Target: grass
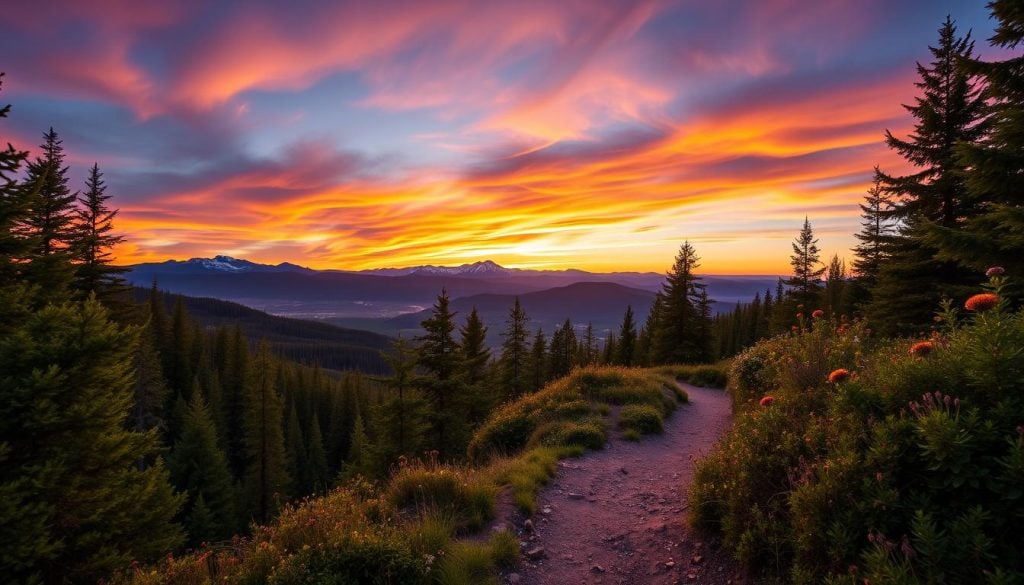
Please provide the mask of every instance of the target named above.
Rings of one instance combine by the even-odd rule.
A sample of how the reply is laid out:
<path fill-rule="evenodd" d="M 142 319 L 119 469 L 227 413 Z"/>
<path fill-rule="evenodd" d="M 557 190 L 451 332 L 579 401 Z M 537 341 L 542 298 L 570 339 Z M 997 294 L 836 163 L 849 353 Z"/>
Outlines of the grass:
<path fill-rule="evenodd" d="M 663 415 L 656 408 L 649 405 L 634 404 L 630 404 L 623 407 L 619 416 L 619 426 L 626 431 L 632 430 L 641 435 L 660 433 L 663 431 Z"/>
<path fill-rule="evenodd" d="M 274 523 L 256 528 L 251 538 L 234 540 L 229 547 L 199 550 L 179 557 L 169 556 L 154 567 L 134 567 L 115 577 L 112 582 L 139 585 L 197 585 L 211 583 L 272 583 L 282 585 L 314 583 L 440 583 L 444 584 L 497 583 L 499 568 L 510 568 L 519 563 L 519 543 L 513 533 L 495 533 L 486 543 L 460 542 L 457 536 L 480 530 L 493 516 L 498 491 L 510 486 L 516 507 L 526 515 L 535 513 L 537 492 L 556 474 L 559 459 L 581 456 L 587 449 L 602 449 L 608 438 L 608 417 L 617 409 L 625 437 L 633 439 L 661 429 L 665 417 L 688 398 L 675 384 L 676 375 L 693 378 L 702 369 L 636 369 L 609 367 L 581 368 L 533 394 L 499 408 L 478 430 L 469 445 L 470 466 L 418 461 L 401 466 L 383 486 L 356 479 L 324 496 L 288 505 Z"/>

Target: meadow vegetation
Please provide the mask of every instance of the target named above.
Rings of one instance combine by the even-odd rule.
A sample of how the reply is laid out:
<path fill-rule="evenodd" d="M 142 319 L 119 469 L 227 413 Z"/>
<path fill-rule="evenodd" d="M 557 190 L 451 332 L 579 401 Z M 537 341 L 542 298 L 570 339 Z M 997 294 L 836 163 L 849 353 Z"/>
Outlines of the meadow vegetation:
<path fill-rule="evenodd" d="M 967 301 L 965 311 L 946 304 L 935 332 L 926 338 L 906 340 L 873 340 L 864 322 L 817 318 L 803 321 L 796 332 L 762 342 L 738 355 L 732 365 L 729 390 L 735 404 L 735 427 L 712 453 L 699 463 L 692 495 L 692 521 L 697 527 L 719 533 L 749 569 L 771 581 L 802 583 L 1020 583 L 1024 576 L 1019 530 L 1024 511 L 1024 313 L 1011 311 L 1001 293 L 1006 283 L 996 269 L 987 288 Z"/>

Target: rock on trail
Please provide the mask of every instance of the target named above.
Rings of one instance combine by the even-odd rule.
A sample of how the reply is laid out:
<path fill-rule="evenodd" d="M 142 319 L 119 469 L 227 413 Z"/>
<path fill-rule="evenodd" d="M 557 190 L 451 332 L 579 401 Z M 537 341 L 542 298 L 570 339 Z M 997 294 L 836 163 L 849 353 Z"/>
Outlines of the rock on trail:
<path fill-rule="evenodd" d="M 726 392 L 680 384 L 691 398 L 666 420 L 664 433 L 633 442 L 615 438 L 606 449 L 560 462 L 558 474 L 541 493 L 531 530 L 521 530 L 520 537 L 529 552 L 517 573 L 507 576 L 505 581 L 531 585 L 711 583 L 737 585 L 746 581 L 727 553 L 693 533 L 685 526 L 688 487 L 692 480 L 695 460 L 709 451 L 731 424 L 730 402 Z"/>

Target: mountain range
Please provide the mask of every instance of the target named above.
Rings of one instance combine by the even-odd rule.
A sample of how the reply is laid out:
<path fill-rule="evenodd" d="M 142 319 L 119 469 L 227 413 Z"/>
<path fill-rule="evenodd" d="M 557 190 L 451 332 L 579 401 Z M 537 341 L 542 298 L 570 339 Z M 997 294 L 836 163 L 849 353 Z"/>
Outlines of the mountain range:
<path fill-rule="evenodd" d="M 451 267 L 427 265 L 404 268 L 386 268 L 360 271 L 316 270 L 289 263 L 270 265 L 225 256 L 129 265 L 126 277 L 135 286 L 149 287 L 155 281 L 160 289 L 179 294 L 228 300 L 275 315 L 322 321 L 391 335 L 416 329 L 442 289 L 448 290 L 453 309 L 464 314 L 476 306 L 493 332 L 499 331 L 515 298 L 519 296 L 535 327 L 544 327 L 547 332 L 567 317 L 577 324 L 593 323 L 596 329 L 615 328 L 628 304 L 641 324 L 666 277 L 652 272 L 597 273 L 580 270 L 531 270 L 508 268 L 488 260 Z M 716 311 L 726 310 L 736 303 L 749 301 L 756 293 L 775 286 L 776 276 L 703 276 Z"/>

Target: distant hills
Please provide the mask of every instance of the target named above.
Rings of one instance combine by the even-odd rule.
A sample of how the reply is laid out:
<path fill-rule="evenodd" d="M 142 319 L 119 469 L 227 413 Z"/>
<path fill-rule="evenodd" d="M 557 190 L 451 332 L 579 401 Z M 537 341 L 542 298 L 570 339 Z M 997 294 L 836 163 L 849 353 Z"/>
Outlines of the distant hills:
<path fill-rule="evenodd" d="M 180 298 L 190 317 L 205 328 L 237 324 L 245 336 L 253 342 L 267 340 L 274 352 L 283 357 L 311 365 L 317 365 L 330 370 L 358 370 L 369 373 L 385 373 L 389 369 L 380 352 L 390 347 L 391 338 L 377 333 L 340 327 L 324 322 L 315 322 L 272 315 L 232 302 L 210 298 L 201 298 L 167 293 L 163 299 L 169 315 Z M 148 297 L 151 291 L 136 287 L 133 291 L 136 300 L 143 303 Z"/>
<path fill-rule="evenodd" d="M 475 305 L 494 334 L 500 330 L 515 296 L 519 296 L 535 326 L 542 326 L 548 331 L 567 317 L 580 326 L 592 321 L 596 329 L 616 328 L 627 305 L 632 305 L 638 320 L 642 322 L 665 278 L 662 274 L 647 272 L 594 273 L 580 270 L 528 270 L 507 268 L 488 260 L 453 267 L 423 266 L 356 271 L 316 270 L 288 263 L 267 265 L 227 256 L 131 265 L 127 277 L 135 286 L 149 287 L 154 280 L 162 290 L 197 297 L 209 297 L 231 301 L 276 315 L 323 321 L 391 335 L 416 328 L 442 288 L 447 290 L 455 309 L 466 314 Z M 775 276 L 704 276 L 716 311 L 726 310 L 738 301 L 747 302 L 758 292 L 775 286 Z"/>

